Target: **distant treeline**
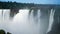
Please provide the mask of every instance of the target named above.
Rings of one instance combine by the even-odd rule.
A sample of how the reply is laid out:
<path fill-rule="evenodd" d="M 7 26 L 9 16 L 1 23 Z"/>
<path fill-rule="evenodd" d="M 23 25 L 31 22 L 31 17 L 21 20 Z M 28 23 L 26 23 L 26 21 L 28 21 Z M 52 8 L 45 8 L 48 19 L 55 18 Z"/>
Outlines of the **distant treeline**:
<path fill-rule="evenodd" d="M 23 7 L 21 8 L 26 7 L 31 7 L 36 5 L 33 3 L 23 3 L 11 2 L 7 1 L 9 2 L 1 2 L 0 0 L 0 8 L 5 8 L 9 9 L 14 8 L 19 8 Z"/>
<path fill-rule="evenodd" d="M 34 7 L 32 8 L 38 7 L 38 8 L 42 7 L 42 8 L 46 7 L 50 8 L 59 6 L 60 8 L 60 5 L 52 4 L 40 4 L 28 3 L 20 3 L 8 1 L 9 2 L 1 2 L 0 0 L 0 9 L 10 9 L 19 8 L 17 9 L 24 8 L 30 8 Z"/>

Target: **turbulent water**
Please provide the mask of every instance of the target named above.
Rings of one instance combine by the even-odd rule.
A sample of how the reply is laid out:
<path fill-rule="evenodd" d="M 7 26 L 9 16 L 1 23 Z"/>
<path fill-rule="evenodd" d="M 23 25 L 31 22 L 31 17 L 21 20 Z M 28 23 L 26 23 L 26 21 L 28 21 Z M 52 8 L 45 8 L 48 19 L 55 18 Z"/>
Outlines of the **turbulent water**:
<path fill-rule="evenodd" d="M 7 32 L 9 25 L 10 20 L 9 19 L 10 15 L 9 17 L 10 11 L 9 9 L 0 9 L 0 29 L 6 30 L 6 32 Z"/>
<path fill-rule="evenodd" d="M 41 28 L 42 26 L 41 25 L 42 22 L 41 21 L 40 17 L 41 17 L 41 11 L 38 9 L 38 11 L 35 12 L 35 14 L 34 14 L 34 10 L 31 10 L 30 15 L 29 12 L 30 10 L 29 9 L 21 9 L 19 10 L 19 13 L 17 13 L 16 15 L 15 14 L 12 20 L 10 19 L 10 10 L 9 9 L 8 10 L 4 9 L 4 10 L 0 9 L 0 29 L 4 29 L 6 32 L 11 32 L 12 34 L 42 34 L 44 32 L 44 30 L 41 30 Z M 51 23 L 53 23 L 53 16 L 54 16 L 54 12 L 51 9 L 50 18 L 49 19 L 51 21 L 49 22 L 49 27 L 48 30 L 51 30 L 49 28 L 51 28 Z M 52 17 L 52 20 L 51 20 Z M 35 15 L 35 14 L 37 14 Z M 41 31 L 40 30 L 41 30 Z"/>
<path fill-rule="evenodd" d="M 54 17 L 55 10 L 51 9 L 49 21 L 49 27 L 47 32 L 49 32 L 51 30 L 54 19 L 53 17 Z"/>

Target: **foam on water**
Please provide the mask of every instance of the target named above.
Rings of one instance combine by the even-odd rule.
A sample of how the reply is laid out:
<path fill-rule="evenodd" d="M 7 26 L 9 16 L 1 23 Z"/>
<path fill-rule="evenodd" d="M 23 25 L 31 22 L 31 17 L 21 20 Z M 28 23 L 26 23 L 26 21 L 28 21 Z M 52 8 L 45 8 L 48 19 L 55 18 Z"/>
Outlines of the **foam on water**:
<path fill-rule="evenodd" d="M 8 19 L 10 18 L 10 10 L 8 9 L 9 10 L 6 9 L 2 10 L 1 8 L 0 10 L 0 29 L 3 29 L 7 32 L 11 32 L 13 34 L 41 34 L 45 31 L 43 30 L 40 31 L 40 28 L 43 26 L 39 25 L 42 23 L 43 24 L 41 20 L 42 18 L 40 20 L 41 12 L 40 14 L 40 9 L 37 10 L 37 12 L 36 16 L 33 15 L 34 11 L 33 9 L 30 14 L 29 16 L 29 11 L 31 10 L 27 9 L 21 9 L 18 11 L 20 12 L 15 15 L 14 16 L 12 20 Z M 50 31 L 51 30 L 51 26 L 53 22 L 53 20 L 54 12 L 55 12 L 52 8 L 50 15 L 49 22 L 49 26 L 48 31 Z"/>
<path fill-rule="evenodd" d="M 10 26 L 11 31 L 10 29 L 10 31 L 14 34 L 39 34 L 39 27 L 41 27 L 37 24 L 36 26 L 35 23 L 33 15 L 33 11 L 31 12 L 30 19 L 28 17 L 29 13 L 29 9 L 20 9 L 19 12 L 20 13 L 18 13 L 14 16 L 13 21 Z M 38 12 L 39 12 L 39 11 L 38 10 Z M 38 16 L 39 18 L 39 15 Z"/>

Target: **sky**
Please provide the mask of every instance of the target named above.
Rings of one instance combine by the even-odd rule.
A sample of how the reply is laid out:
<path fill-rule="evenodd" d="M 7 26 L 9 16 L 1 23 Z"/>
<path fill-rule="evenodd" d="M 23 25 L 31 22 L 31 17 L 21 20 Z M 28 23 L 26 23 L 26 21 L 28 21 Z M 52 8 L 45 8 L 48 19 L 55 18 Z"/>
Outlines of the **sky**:
<path fill-rule="evenodd" d="M 41 4 L 60 4 L 60 0 L 0 0 L 1 1 L 10 1 L 15 2 L 13 1 L 24 3 L 30 3 Z"/>

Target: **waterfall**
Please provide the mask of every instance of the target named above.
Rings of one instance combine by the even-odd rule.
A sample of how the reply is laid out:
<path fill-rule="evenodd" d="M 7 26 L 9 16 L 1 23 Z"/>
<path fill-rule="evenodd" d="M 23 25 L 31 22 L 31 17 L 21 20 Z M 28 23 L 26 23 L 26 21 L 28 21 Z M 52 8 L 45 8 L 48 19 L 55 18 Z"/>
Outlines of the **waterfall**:
<path fill-rule="evenodd" d="M 9 24 L 8 26 L 9 22 L 9 19 L 10 15 L 9 17 L 10 13 L 10 9 L 0 9 L 0 29 L 3 29 L 7 31 Z"/>
<path fill-rule="evenodd" d="M 35 12 L 34 10 L 31 10 L 30 14 L 29 14 L 30 9 L 20 9 L 18 13 L 14 15 L 14 16 L 12 20 L 10 20 L 10 9 L 2 9 L 0 10 L 0 29 L 4 29 L 7 32 L 8 31 L 8 32 L 11 32 L 12 34 L 42 34 L 45 33 L 45 30 L 40 30 L 43 29 L 47 27 L 44 27 L 44 24 L 43 23 L 46 23 L 45 21 L 43 22 L 43 20 L 45 20 L 46 17 L 44 18 L 43 15 L 42 16 L 43 18 L 41 18 L 41 12 L 40 9 L 37 9 Z M 51 27 L 51 23 L 52 23 L 53 19 L 52 19 L 52 21 L 51 21 L 51 18 L 53 18 L 54 12 L 53 11 L 55 11 L 52 9 L 50 14 L 49 29 Z M 42 19 L 42 20 L 41 20 Z M 42 25 L 42 26 L 41 26 Z M 43 27 L 44 27 L 44 28 Z"/>
<path fill-rule="evenodd" d="M 0 24 L 2 21 L 2 9 L 0 9 Z"/>
<path fill-rule="evenodd" d="M 54 17 L 55 10 L 53 9 L 51 9 L 49 21 L 49 27 L 47 32 L 51 31 L 51 28 L 54 20 L 53 16 Z"/>
<path fill-rule="evenodd" d="M 10 15 L 10 10 L 8 9 L 4 9 L 3 12 L 3 19 L 4 21 L 9 19 Z"/>
<path fill-rule="evenodd" d="M 31 11 L 30 16 L 29 15 L 29 9 L 20 9 L 19 12 L 20 13 L 18 13 L 14 16 L 13 21 L 10 25 L 9 28 L 10 26 L 10 32 L 13 34 L 40 34 L 40 18 L 39 20 L 40 16 L 40 10 L 37 11 L 37 17 L 36 17 L 38 21 L 36 25 L 35 20 L 36 20 L 33 15 L 34 10 Z M 28 19 L 28 17 L 29 17 L 29 18 Z"/>

